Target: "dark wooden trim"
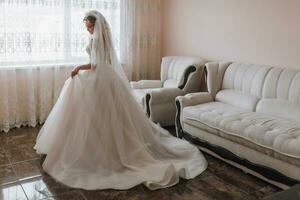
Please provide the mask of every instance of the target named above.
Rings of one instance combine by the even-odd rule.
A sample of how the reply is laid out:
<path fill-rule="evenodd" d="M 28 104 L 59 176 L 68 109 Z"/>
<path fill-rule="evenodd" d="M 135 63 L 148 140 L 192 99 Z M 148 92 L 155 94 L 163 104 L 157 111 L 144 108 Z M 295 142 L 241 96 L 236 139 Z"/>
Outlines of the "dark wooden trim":
<path fill-rule="evenodd" d="M 292 186 L 300 183 L 300 181 L 286 176 L 270 167 L 265 166 L 253 163 L 248 160 L 244 158 L 242 158 L 236 155 L 230 151 L 220 146 L 212 144 L 208 142 L 191 135 L 188 133 L 182 130 L 183 134 L 183 138 L 195 144 L 205 148 L 215 153 L 219 156 L 227 160 L 229 160 L 246 167 L 251 170 L 265 177 L 270 180 L 281 183 L 288 186 Z"/>
<path fill-rule="evenodd" d="M 178 138 L 182 138 L 183 133 L 182 135 L 183 128 L 182 130 L 182 128 L 180 119 L 181 111 L 181 106 L 179 101 L 177 100 L 175 100 L 176 109 L 177 109 L 175 120 L 176 132 Z"/>
<path fill-rule="evenodd" d="M 192 65 L 193 66 L 190 66 L 185 70 L 184 75 L 184 80 L 182 84 L 178 86 L 179 89 L 183 89 L 186 85 L 189 77 L 191 73 L 192 73 L 196 71 L 196 67 Z"/>
<path fill-rule="evenodd" d="M 204 81 L 206 86 L 207 92 L 208 90 L 207 83 L 208 71 L 206 66 L 205 65 L 203 72 L 204 70 L 204 78 L 205 80 Z"/>
<path fill-rule="evenodd" d="M 150 116 L 151 113 L 150 112 L 150 102 L 151 96 L 148 92 L 145 97 L 146 114 L 149 118 Z"/>

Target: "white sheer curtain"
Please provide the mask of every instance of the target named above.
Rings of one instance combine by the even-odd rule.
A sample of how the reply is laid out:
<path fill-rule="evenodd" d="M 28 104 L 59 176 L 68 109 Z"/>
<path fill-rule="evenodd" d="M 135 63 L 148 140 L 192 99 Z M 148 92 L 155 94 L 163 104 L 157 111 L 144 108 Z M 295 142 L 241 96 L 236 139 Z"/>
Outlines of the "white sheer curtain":
<path fill-rule="evenodd" d="M 34 126 L 45 121 L 60 92 L 64 82 L 69 75 L 72 68 L 69 66 L 56 66 L 31 67 L 0 70 L 0 89 L 1 93 L 0 100 L 0 125 L 1 130 L 6 132 L 13 127 L 19 127 L 22 125 Z"/>
<path fill-rule="evenodd" d="M 64 82 L 69 76 L 74 65 L 87 61 L 85 50 L 87 43 L 88 35 L 83 22 L 84 13 L 91 9 L 97 9 L 101 11 L 108 20 L 111 25 L 115 44 L 118 53 L 120 47 L 119 43 L 120 33 L 120 0 L 0 0 L 0 130 L 7 132 L 11 128 L 23 125 L 35 126 L 36 124 L 44 122 L 57 99 Z"/>
<path fill-rule="evenodd" d="M 120 0 L 0 0 L 0 66 L 10 67 L 14 65 L 50 63 L 60 63 L 84 61 L 86 59 L 85 48 L 87 43 L 88 35 L 83 22 L 84 13 L 91 9 L 97 9 L 101 11 L 108 20 L 111 25 L 116 47 L 118 52 L 119 47 L 120 29 Z"/>
<path fill-rule="evenodd" d="M 130 80 L 147 79 L 159 79 L 161 56 L 161 0 L 0 0 L 0 126 L 0 130 L 7 132 L 10 128 L 25 125 L 34 126 L 38 123 L 44 122 L 57 98 L 60 91 L 73 66 L 87 60 L 85 49 L 88 37 L 82 20 L 85 12 L 91 9 L 98 9 L 104 14 L 111 26 L 116 49 L 120 56 L 121 61 Z"/>
<path fill-rule="evenodd" d="M 162 0 L 121 0 L 121 52 L 121 61 L 130 80 L 151 79 L 158 79 L 160 74 L 161 52 L 161 12 Z"/>

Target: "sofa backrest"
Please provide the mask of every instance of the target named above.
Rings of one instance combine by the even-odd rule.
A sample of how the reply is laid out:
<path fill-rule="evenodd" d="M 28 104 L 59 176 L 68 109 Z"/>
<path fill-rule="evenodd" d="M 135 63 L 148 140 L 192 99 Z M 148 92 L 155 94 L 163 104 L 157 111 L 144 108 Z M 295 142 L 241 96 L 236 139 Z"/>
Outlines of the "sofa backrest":
<path fill-rule="evenodd" d="M 186 85 L 187 79 L 186 75 L 190 74 L 192 69 L 198 66 L 204 66 L 205 62 L 204 59 L 203 59 L 196 57 L 176 56 L 171 56 L 169 57 L 165 57 L 162 59 L 161 70 L 161 80 L 163 83 L 163 87 L 168 88 L 175 88 L 173 87 L 179 88 L 181 85 L 183 88 L 185 83 Z M 199 79 L 200 81 L 200 76 Z"/>
<path fill-rule="evenodd" d="M 279 117 L 300 122 L 300 70 L 289 69 L 277 68 L 272 68 L 267 75 L 264 82 L 262 93 L 262 99 L 258 103 L 256 109 L 257 112 L 269 114 Z"/>
<path fill-rule="evenodd" d="M 246 109 L 251 111 L 255 111 L 256 105 L 262 96 L 263 88 L 264 81 L 266 76 L 272 67 L 268 66 L 256 65 L 252 64 L 232 63 L 227 68 L 224 74 L 223 79 L 221 90 L 216 94 L 216 100 Z"/>
<path fill-rule="evenodd" d="M 282 118 L 300 122 L 300 70 L 290 69 L 259 65 L 235 63 L 231 63 L 226 69 L 223 76 L 221 89 L 217 93 L 215 99 L 218 101 L 222 102 L 252 111 L 266 114 Z"/>

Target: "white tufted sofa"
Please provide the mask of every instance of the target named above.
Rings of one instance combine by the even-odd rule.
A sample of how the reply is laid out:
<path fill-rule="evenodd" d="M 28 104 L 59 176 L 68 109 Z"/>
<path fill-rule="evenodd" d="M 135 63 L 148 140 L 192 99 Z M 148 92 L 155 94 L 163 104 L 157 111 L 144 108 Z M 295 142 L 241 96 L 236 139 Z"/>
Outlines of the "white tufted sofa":
<path fill-rule="evenodd" d="M 300 70 L 285 69 L 267 66 L 233 63 L 206 63 L 208 92 L 204 93 L 197 93 L 189 94 L 176 98 L 177 112 L 176 121 L 177 135 L 193 142 L 199 145 L 201 149 L 219 158 L 282 188 L 286 188 L 300 182 Z"/>
<path fill-rule="evenodd" d="M 205 60 L 197 57 L 169 56 L 171 57 L 165 57 L 162 59 L 161 70 L 161 80 L 142 80 L 135 82 L 131 82 L 131 86 L 133 89 L 134 94 L 136 99 L 143 108 L 152 121 L 159 123 L 164 126 L 174 125 L 176 112 L 175 99 L 178 96 L 183 95 L 187 93 L 201 91 L 202 86 L 201 82 L 203 75 L 203 71 L 205 63 Z"/>

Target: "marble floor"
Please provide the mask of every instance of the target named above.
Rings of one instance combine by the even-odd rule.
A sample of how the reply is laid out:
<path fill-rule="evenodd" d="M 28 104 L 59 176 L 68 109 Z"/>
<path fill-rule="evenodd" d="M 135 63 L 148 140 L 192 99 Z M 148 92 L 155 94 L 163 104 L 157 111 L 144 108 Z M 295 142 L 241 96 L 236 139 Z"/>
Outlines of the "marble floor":
<path fill-rule="evenodd" d="M 23 127 L 19 129 L 13 129 L 7 134 L 0 132 L 0 200 L 39 200 L 43 199 L 48 200 L 56 199 L 63 200 L 138 200 L 148 200 L 152 199 L 167 200 L 210 200 L 214 199 L 227 200 L 233 200 L 237 199 L 252 200 L 260 199 L 281 190 L 273 186 L 241 171 L 229 165 L 206 154 L 205 155 L 209 163 L 208 169 L 193 180 L 180 180 L 180 183 L 173 187 L 154 191 L 150 191 L 142 185 L 137 186 L 129 190 L 125 191 L 104 190 L 90 191 L 69 188 L 57 182 L 49 176 L 44 173 L 40 165 L 40 158 L 33 149 L 36 137 L 40 127 L 33 128 Z"/>

